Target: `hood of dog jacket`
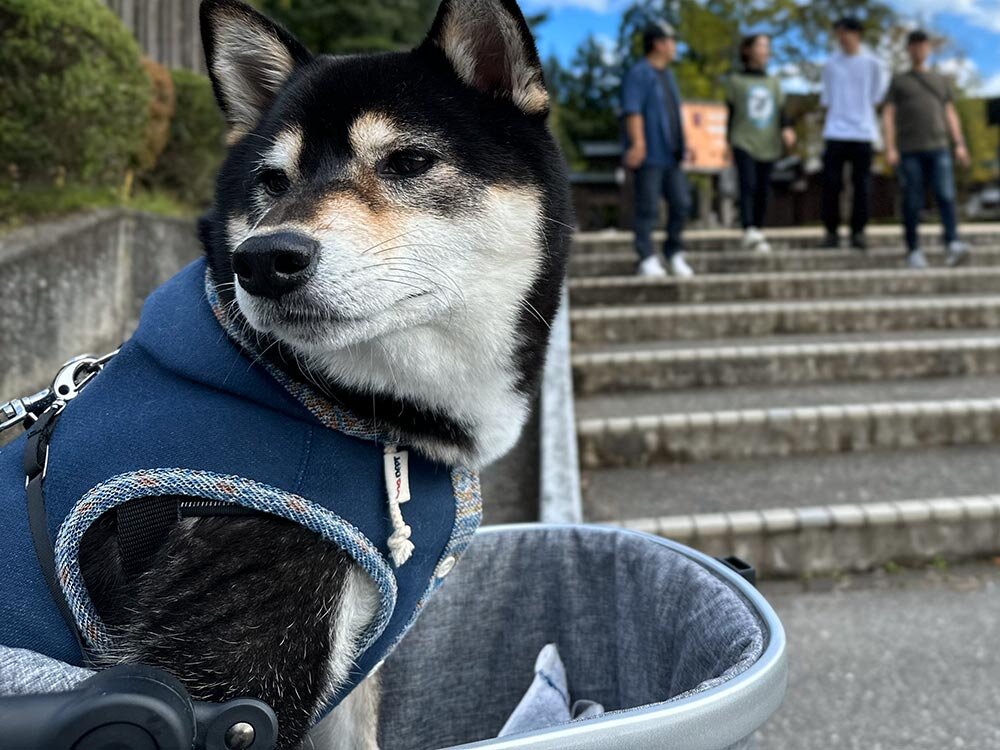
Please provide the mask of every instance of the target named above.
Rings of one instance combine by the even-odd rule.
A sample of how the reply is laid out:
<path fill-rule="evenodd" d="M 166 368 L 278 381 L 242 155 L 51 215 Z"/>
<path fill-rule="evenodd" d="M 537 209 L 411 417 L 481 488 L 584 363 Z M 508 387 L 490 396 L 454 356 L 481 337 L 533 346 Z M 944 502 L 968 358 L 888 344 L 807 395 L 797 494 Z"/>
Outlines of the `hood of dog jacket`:
<path fill-rule="evenodd" d="M 478 477 L 471 471 L 439 465 L 409 451 L 407 458 L 410 501 L 400 508 L 411 531 L 412 555 L 397 568 L 388 541 L 395 531 L 387 496 L 400 455 L 375 425 L 359 420 L 300 383 L 256 360 L 252 348 L 238 343 L 207 278 L 205 261 L 194 262 L 152 294 L 145 305 L 136 335 L 60 415 L 52 437 L 44 489 L 50 535 L 54 541 L 59 581 L 89 652 L 106 654 L 115 645 L 93 607 L 83 582 L 78 557 L 81 536 L 102 513 L 132 498 L 178 495 L 237 504 L 299 522 L 346 551 L 373 580 L 380 596 L 380 609 L 363 637 L 350 680 L 320 715 L 332 709 L 391 652 L 468 545 L 481 519 Z M 21 438 L 0 450 L 0 517 L 7 536 L 0 548 L 0 642 L 80 665 L 85 658 L 49 593 L 35 555 L 26 514 Z"/>

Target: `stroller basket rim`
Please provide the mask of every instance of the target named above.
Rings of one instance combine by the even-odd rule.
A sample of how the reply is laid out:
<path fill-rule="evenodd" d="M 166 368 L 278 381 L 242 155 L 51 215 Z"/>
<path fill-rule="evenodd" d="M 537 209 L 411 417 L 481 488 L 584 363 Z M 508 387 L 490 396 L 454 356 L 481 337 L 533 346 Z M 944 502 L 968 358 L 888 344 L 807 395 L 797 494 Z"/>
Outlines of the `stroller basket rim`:
<path fill-rule="evenodd" d="M 728 566 L 705 554 L 668 539 L 617 526 L 545 523 L 486 526 L 480 529 L 478 535 L 579 530 L 584 529 L 589 533 L 636 537 L 665 547 L 700 565 L 737 591 L 762 624 L 765 638 L 764 650 L 757 661 L 743 672 L 720 685 L 679 699 L 610 713 L 602 717 L 500 739 L 487 740 L 450 747 L 443 750 L 471 750 L 481 748 L 492 750 L 556 750 L 572 747 L 576 750 L 640 750 L 664 747 L 663 742 L 687 750 L 721 750 L 750 736 L 781 706 L 787 682 L 786 633 L 774 610 L 759 591 Z"/>
<path fill-rule="evenodd" d="M 717 686 L 672 700 L 609 713 L 602 717 L 523 734 L 453 746 L 443 750 L 564 750 L 571 747 L 575 750 L 659 750 L 666 745 L 687 750 L 723 750 L 750 737 L 781 705 L 787 682 L 786 635 L 777 615 L 761 594 L 737 573 L 726 565 L 702 553 L 667 539 L 620 527 L 597 525 L 535 523 L 484 527 L 477 535 L 520 534 L 559 532 L 632 538 L 659 545 L 694 562 L 733 589 L 758 619 L 764 634 L 764 648 L 757 661 L 740 674 Z"/>

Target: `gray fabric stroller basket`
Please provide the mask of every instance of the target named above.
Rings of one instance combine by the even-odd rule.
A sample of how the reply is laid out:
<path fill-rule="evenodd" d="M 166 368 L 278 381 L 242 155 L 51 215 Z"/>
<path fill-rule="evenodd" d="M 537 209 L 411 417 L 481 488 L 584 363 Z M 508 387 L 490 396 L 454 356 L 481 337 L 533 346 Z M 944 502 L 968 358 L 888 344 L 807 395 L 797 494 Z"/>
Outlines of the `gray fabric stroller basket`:
<path fill-rule="evenodd" d="M 752 748 L 754 731 L 778 708 L 784 695 L 786 676 L 784 632 L 774 613 L 757 591 L 727 566 L 681 545 L 638 533 L 603 527 L 524 525 L 481 530 L 464 558 L 382 670 L 381 750 L 435 750 L 458 747 L 497 750 L 719 750 Z M 494 740 L 532 680 L 535 657 L 546 643 L 557 643 L 569 676 L 572 697 L 599 701 L 608 712 L 605 716 Z M 93 674 L 28 652 L 0 647 L 0 697 L 69 691 Z M 0 735 L 10 716 L 0 699 Z M 31 750 L 50 750 L 49 746 L 27 743 Z"/>
<path fill-rule="evenodd" d="M 446 748 L 617 750 L 720 750 L 753 747 L 753 732 L 779 707 L 784 695 L 787 674 L 784 631 L 773 610 L 753 587 L 726 565 L 681 545 L 650 536 L 606 527 L 525 525 L 482 529 L 451 577 L 383 668 L 382 750 L 436 750 Z M 556 643 L 566 667 L 571 697 L 598 701 L 608 712 L 603 717 L 494 740 L 532 680 L 535 657 L 546 643 Z"/>

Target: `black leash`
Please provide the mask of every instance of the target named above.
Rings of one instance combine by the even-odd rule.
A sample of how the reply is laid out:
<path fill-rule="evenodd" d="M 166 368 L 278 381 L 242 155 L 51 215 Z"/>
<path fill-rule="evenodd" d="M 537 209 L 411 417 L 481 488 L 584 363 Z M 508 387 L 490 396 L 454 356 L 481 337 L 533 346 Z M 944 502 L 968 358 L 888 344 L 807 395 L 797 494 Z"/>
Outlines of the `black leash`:
<path fill-rule="evenodd" d="M 84 660 L 88 660 L 88 654 L 77 623 L 60 584 L 55 559 L 55 549 L 48 527 L 43 488 L 50 442 L 61 409 L 51 409 L 43 414 L 30 429 L 23 454 L 23 466 L 26 478 L 27 515 L 33 544 L 42 574 L 55 604 L 77 642 Z"/>

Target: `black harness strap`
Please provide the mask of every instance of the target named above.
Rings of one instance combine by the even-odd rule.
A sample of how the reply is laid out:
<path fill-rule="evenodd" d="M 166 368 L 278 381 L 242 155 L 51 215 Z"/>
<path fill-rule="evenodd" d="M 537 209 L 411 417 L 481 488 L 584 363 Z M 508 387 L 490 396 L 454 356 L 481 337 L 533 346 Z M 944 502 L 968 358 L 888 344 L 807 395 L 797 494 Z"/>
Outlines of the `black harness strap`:
<path fill-rule="evenodd" d="M 26 478 L 27 513 L 30 533 L 42 574 L 55 604 L 78 644 L 85 663 L 90 659 L 76 620 L 71 610 L 59 581 L 53 542 L 49 532 L 43 489 L 49 445 L 60 410 L 54 409 L 43 414 L 29 431 L 23 455 L 23 466 Z"/>

